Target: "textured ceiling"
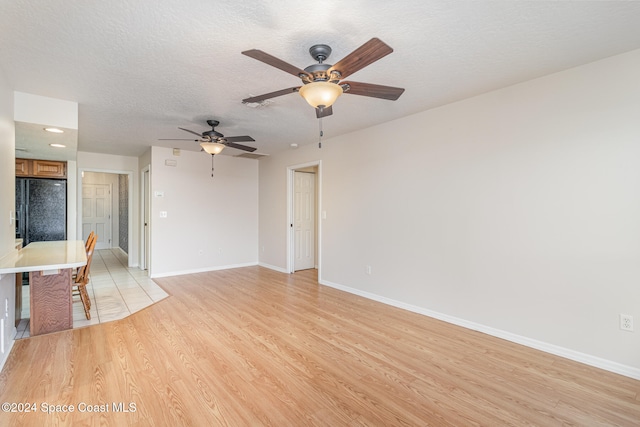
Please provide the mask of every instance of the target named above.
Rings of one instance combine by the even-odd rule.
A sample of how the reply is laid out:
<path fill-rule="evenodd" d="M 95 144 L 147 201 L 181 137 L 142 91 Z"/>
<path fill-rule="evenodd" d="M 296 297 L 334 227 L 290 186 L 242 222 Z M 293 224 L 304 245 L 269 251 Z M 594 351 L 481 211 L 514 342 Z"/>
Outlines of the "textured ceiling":
<path fill-rule="evenodd" d="M 208 130 L 204 120 L 214 118 L 222 122 L 217 130 L 228 136 L 251 135 L 260 153 L 272 153 L 288 149 L 291 143 L 302 145 L 318 142 L 318 123 L 313 109 L 297 94 L 282 96 L 254 108 L 240 103 L 243 98 L 299 85 L 298 78 L 241 54 L 246 49 L 260 49 L 302 69 L 314 62 L 307 49 L 318 42 L 330 45 L 334 52 L 326 62 L 335 63 L 371 38 L 377 36 L 393 48 L 395 52 L 354 74 L 350 80 L 407 88 L 397 102 L 352 95 L 340 97 L 333 108 L 334 114 L 323 120 L 324 137 L 335 136 L 620 53 L 640 48 L 640 2 L 538 1 L 450 1 L 404 0 L 400 2 L 369 0 L 306 2 L 286 0 L 256 1 L 219 0 L 129 1 L 0 0 L 0 66 L 13 90 L 79 102 L 78 150 L 136 156 L 152 145 L 195 150 L 200 149 L 194 141 L 157 141 L 161 138 L 190 138 L 179 126 L 199 132 Z M 239 154 L 239 150 L 227 149 L 222 154 Z"/>

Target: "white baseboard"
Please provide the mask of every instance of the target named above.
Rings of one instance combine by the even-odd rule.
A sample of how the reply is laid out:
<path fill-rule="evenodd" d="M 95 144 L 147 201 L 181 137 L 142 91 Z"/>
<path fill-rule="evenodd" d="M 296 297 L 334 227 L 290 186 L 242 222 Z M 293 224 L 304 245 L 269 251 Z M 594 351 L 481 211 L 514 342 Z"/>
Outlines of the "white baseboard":
<path fill-rule="evenodd" d="M 149 278 L 159 278 L 166 277 L 183 275 L 214 271 L 245 267 L 254 266 L 258 264 L 255 261 L 250 263 L 245 263 L 228 265 L 220 266 L 208 267 L 199 269 L 185 270 L 170 272 L 160 273 L 158 274 L 152 273 Z"/>
<path fill-rule="evenodd" d="M 262 267 L 263 267 L 276 271 L 287 274 L 289 273 L 286 269 L 261 262 L 257 264 Z"/>
<path fill-rule="evenodd" d="M 127 268 L 133 268 L 138 267 L 138 264 L 134 262 L 135 263 L 131 264 L 129 262 L 130 258 L 128 253 L 121 248 L 119 247 L 115 247 L 111 249 L 113 249 L 117 250 L 120 254 L 120 255 L 126 259 L 127 259 Z"/>
<path fill-rule="evenodd" d="M 628 377 L 640 380 L 640 369 L 559 346 L 547 343 L 491 327 L 430 310 L 357 289 L 322 280 L 320 284 L 334 288 L 369 299 L 430 317 L 469 329 L 477 331 L 496 337 L 568 359 Z"/>

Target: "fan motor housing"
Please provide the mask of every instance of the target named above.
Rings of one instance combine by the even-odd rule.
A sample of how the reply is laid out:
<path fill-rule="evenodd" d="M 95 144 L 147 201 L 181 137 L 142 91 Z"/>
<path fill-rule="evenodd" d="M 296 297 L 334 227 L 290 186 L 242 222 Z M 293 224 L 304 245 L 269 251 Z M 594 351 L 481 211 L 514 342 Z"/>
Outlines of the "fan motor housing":
<path fill-rule="evenodd" d="M 302 74 L 300 76 L 304 83 L 308 83 L 318 81 L 325 81 L 336 82 L 340 80 L 341 76 L 338 70 L 333 70 L 328 72 L 332 65 L 330 64 L 319 63 L 317 64 L 313 64 L 309 66 L 303 70 L 310 74 Z M 311 74 L 312 78 L 309 77 Z"/>
<path fill-rule="evenodd" d="M 317 64 L 313 64 L 305 68 L 304 71 L 308 73 L 307 75 L 299 75 L 305 84 L 318 81 L 327 81 L 337 83 L 341 77 L 340 73 L 335 70 L 328 72 L 332 65 L 323 63 L 331 54 L 332 50 L 329 45 L 322 44 L 318 44 L 309 48 L 309 52 L 312 58 L 319 62 Z M 309 77 L 310 74 L 313 78 Z"/>
<path fill-rule="evenodd" d="M 211 131 L 207 131 L 203 132 L 203 136 L 214 137 L 220 138 L 224 137 L 224 135 L 212 129 Z"/>

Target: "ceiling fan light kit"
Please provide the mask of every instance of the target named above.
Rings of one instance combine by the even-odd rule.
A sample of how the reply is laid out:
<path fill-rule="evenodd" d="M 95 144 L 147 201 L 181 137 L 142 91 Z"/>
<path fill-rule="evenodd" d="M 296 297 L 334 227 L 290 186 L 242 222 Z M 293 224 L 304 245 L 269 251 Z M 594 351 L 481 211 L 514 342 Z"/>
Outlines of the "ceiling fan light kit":
<path fill-rule="evenodd" d="M 215 127 L 219 125 L 219 120 L 207 120 L 207 124 L 211 126 L 211 130 L 200 133 L 185 128 L 179 127 L 179 129 L 200 137 L 197 140 L 189 139 L 188 140 L 193 141 L 200 142 L 202 147 L 206 151 L 205 146 L 201 143 L 209 143 L 211 144 L 206 146 L 211 150 L 220 150 L 214 153 L 207 151 L 210 154 L 218 154 L 225 147 L 230 147 L 245 151 L 252 152 L 256 151 L 257 148 L 239 144 L 237 142 L 252 142 L 256 140 L 249 136 L 236 136 L 226 137 L 221 133 L 216 131 Z M 188 139 L 160 139 L 163 140 L 186 140 Z"/>
<path fill-rule="evenodd" d="M 219 125 L 219 120 L 207 120 L 207 124 L 211 126 L 211 130 L 200 133 L 184 128 L 179 127 L 179 129 L 200 137 L 197 140 L 189 139 L 189 141 L 195 141 L 200 143 L 202 150 L 211 155 L 212 161 L 212 178 L 214 169 L 213 159 L 214 155 L 222 152 L 225 147 L 230 147 L 249 152 L 253 152 L 257 150 L 257 148 L 236 143 L 239 142 L 244 142 L 255 141 L 251 136 L 238 136 L 226 137 L 221 133 L 216 131 L 215 127 Z M 164 140 L 187 140 L 185 139 L 161 139 Z"/>
<path fill-rule="evenodd" d="M 324 108 L 332 106 L 337 99 L 343 92 L 343 88 L 337 84 L 324 81 L 318 81 L 306 84 L 299 89 L 300 94 L 312 107 L 317 108 L 324 107 Z"/>
<path fill-rule="evenodd" d="M 310 55 L 318 62 L 307 67 L 303 70 L 260 50 L 254 49 L 241 52 L 245 55 L 279 69 L 300 78 L 302 82 L 302 86 L 288 88 L 244 99 L 242 102 L 246 104 L 263 102 L 265 100 L 295 92 L 299 92 L 302 97 L 315 109 L 317 117 L 321 118 L 332 114 L 332 105 L 342 93 L 365 96 L 396 101 L 405 90 L 401 88 L 356 82 L 341 82 L 339 81 L 391 53 L 393 49 L 377 38 L 373 38 L 361 46 L 334 65 L 324 63 L 331 53 L 331 49 L 328 45 L 320 44 L 312 46 L 309 50 Z"/>
<path fill-rule="evenodd" d="M 204 142 L 200 143 L 200 145 L 203 149 L 203 150 L 209 154 L 213 155 L 218 154 L 225 148 L 225 145 L 220 143 L 212 142 Z"/>

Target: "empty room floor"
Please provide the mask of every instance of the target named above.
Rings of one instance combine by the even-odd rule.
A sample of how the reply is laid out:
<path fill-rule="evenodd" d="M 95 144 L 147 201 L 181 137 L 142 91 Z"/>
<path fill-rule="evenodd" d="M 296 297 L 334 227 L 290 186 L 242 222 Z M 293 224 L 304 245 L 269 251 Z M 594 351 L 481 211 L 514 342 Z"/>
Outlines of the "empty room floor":
<path fill-rule="evenodd" d="M 90 281 L 87 287 L 92 303 L 91 310 L 91 319 L 87 320 L 81 303 L 78 297 L 74 297 L 73 310 L 73 329 L 124 318 L 165 298 L 169 295 L 149 278 L 146 271 L 135 268 L 129 268 L 126 254 L 117 249 L 104 249 L 95 251 L 91 266 Z M 18 326 L 16 339 L 29 338 L 29 286 L 23 286 L 23 301 L 22 320 Z"/>
<path fill-rule="evenodd" d="M 0 412 L 0 426 L 53 425 L 149 426 L 153 425 L 300 426 L 604 426 L 637 427 L 640 416 L 640 381 L 602 370 L 319 284 L 314 270 L 288 274 L 253 266 L 156 279 L 171 296 L 121 320 L 16 341 L 0 375 L 0 402 L 45 402 L 51 406 L 90 404 L 97 409 L 108 408 L 98 414 L 84 411 L 49 413 L 42 410 L 20 413 Z"/>

